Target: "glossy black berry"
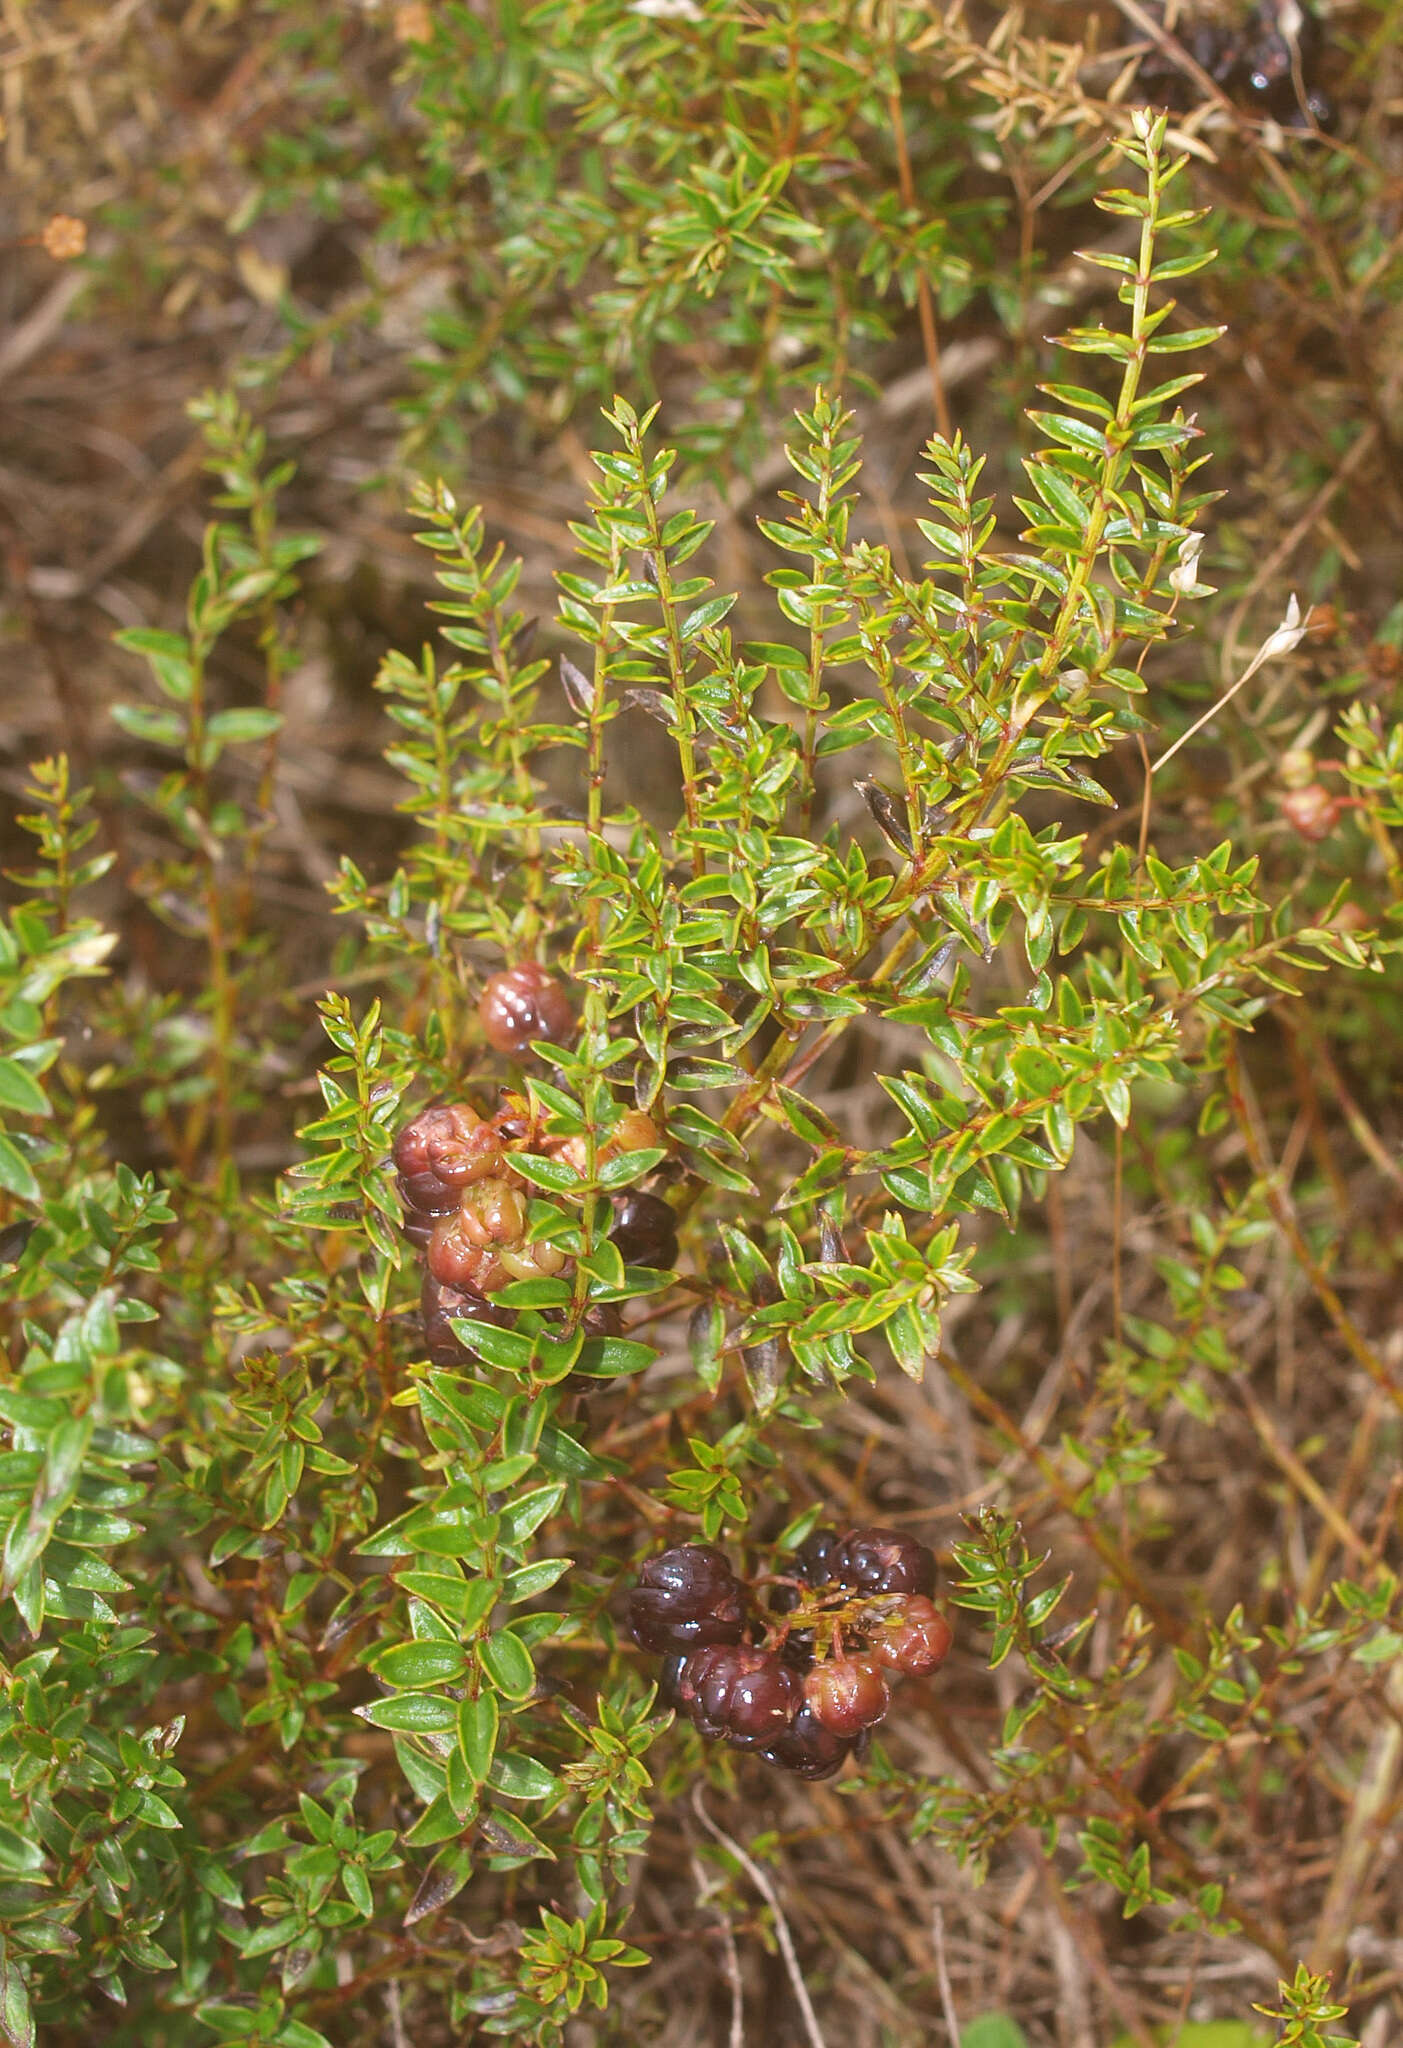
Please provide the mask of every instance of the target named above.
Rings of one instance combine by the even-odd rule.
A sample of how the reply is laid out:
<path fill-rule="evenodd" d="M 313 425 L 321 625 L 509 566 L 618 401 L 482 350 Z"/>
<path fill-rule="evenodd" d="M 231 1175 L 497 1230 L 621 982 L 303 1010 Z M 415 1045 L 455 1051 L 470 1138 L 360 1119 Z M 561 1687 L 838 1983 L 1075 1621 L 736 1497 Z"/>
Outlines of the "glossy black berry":
<path fill-rule="evenodd" d="M 833 1548 L 827 1561 L 832 1578 L 839 1584 L 865 1594 L 919 1594 L 929 1598 L 935 1591 L 936 1571 L 934 1555 L 916 1539 L 884 1526 L 872 1526 L 847 1533 Z"/>
<path fill-rule="evenodd" d="M 512 1319 L 501 1310 L 494 1309 L 480 1298 L 445 1285 L 426 1271 L 421 1287 L 420 1316 L 426 1354 L 433 1364 L 441 1366 L 457 1365 L 470 1355 L 452 1329 L 449 1318 L 455 1316 L 504 1325 Z"/>
<path fill-rule="evenodd" d="M 806 1781 L 817 1781 L 831 1776 L 838 1771 L 846 1757 L 853 1752 L 855 1742 L 826 1728 L 807 1704 L 802 1704 L 789 1725 L 774 1741 L 763 1748 L 761 1754 L 767 1762 L 790 1771 Z"/>
<path fill-rule="evenodd" d="M 681 1703 L 703 1735 L 723 1738 L 736 1747 L 759 1748 L 774 1740 L 788 1725 L 802 1701 L 802 1680 L 771 1651 L 751 1647 L 720 1644 L 697 1651 L 688 1661 L 677 1684 Z"/>
<path fill-rule="evenodd" d="M 629 1599 L 629 1627 L 641 1649 L 672 1654 L 711 1645 L 740 1643 L 744 1628 L 745 1608 L 744 1595 L 723 1552 L 711 1545 L 686 1545 L 673 1547 L 646 1561 Z"/>
<path fill-rule="evenodd" d="M 681 1704 L 679 1686 L 682 1675 L 689 1660 L 687 1653 L 678 1653 L 664 1659 L 658 1678 L 658 1698 L 661 1705 L 677 1709 Z"/>
<path fill-rule="evenodd" d="M 810 1587 L 819 1587 L 830 1582 L 833 1576 L 830 1566 L 830 1559 L 839 1539 L 836 1529 L 820 1525 L 812 1531 L 795 1553 L 795 1564 L 798 1573 Z"/>
<path fill-rule="evenodd" d="M 639 1265 L 668 1271 L 675 1263 L 679 1253 L 675 1213 L 666 1201 L 643 1191 L 630 1190 L 616 1199 L 614 1225 L 609 1235 L 626 1265 Z"/>

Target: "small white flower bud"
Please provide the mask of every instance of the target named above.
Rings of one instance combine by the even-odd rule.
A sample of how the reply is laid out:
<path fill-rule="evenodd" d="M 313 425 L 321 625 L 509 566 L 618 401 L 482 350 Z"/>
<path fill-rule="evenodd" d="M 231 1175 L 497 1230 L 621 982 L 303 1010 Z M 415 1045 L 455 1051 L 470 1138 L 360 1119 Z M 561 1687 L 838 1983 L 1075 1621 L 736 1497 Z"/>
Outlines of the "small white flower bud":
<path fill-rule="evenodd" d="M 1169 572 L 1168 581 L 1171 588 L 1176 594 L 1183 596 L 1192 595 L 1197 587 L 1197 565 L 1204 543 L 1204 535 L 1199 532 L 1190 532 L 1180 544 L 1176 566 Z"/>
<path fill-rule="evenodd" d="M 1263 644 L 1258 657 L 1259 662 L 1292 652 L 1304 636 L 1305 629 L 1296 595 L 1292 592 L 1282 624 Z"/>

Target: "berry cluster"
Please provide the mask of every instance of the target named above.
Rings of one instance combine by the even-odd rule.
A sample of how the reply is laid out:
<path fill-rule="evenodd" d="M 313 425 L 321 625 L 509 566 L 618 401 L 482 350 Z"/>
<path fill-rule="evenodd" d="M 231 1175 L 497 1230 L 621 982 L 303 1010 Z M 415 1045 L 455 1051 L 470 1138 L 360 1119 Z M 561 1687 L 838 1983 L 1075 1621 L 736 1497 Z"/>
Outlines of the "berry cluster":
<path fill-rule="evenodd" d="M 647 1561 L 629 1599 L 629 1627 L 639 1647 L 665 1657 L 660 1688 L 663 1699 L 683 1712 L 703 1736 L 749 1751 L 810 1781 L 831 1776 L 889 1710 L 892 1686 L 904 1676 L 927 1676 L 943 1661 L 953 1636 L 933 1600 L 936 1561 L 927 1547 L 892 1529 L 871 1526 L 841 1535 L 833 1528 L 816 1529 L 795 1555 L 793 1575 L 768 1575 L 764 1608 L 756 1604 L 754 1588 L 737 1579 L 723 1551 L 707 1543 L 672 1547 Z"/>
<path fill-rule="evenodd" d="M 504 1090 L 496 1113 L 487 1118 L 465 1100 L 424 1110 L 398 1133 L 392 1151 L 407 1238 L 424 1252 L 425 1272 L 421 1293 L 421 1317 L 427 1352 L 435 1364 L 457 1363 L 464 1353 L 449 1320 L 456 1316 L 503 1324 L 511 1319 L 491 1298 L 511 1282 L 560 1275 L 569 1263 L 561 1249 L 528 1236 L 529 1184 L 516 1168 L 512 1155 L 527 1151 L 561 1159 L 583 1172 L 588 1160 L 583 1137 L 553 1138 L 546 1134 L 528 1098 Z M 520 1056 L 535 1041 L 563 1037 L 573 1020 L 563 987 L 538 966 L 528 963 L 490 977 L 478 1008 L 484 1032 L 495 1050 Z M 670 1268 L 678 1254 L 675 1214 L 663 1198 L 632 1188 L 614 1197 L 615 1222 L 610 1236 L 625 1264 Z M 625 1111 L 596 1153 L 596 1162 L 659 1145 L 658 1128 L 644 1112 Z M 593 1324 L 602 1334 L 617 1329 L 616 1310 L 595 1311 Z"/>

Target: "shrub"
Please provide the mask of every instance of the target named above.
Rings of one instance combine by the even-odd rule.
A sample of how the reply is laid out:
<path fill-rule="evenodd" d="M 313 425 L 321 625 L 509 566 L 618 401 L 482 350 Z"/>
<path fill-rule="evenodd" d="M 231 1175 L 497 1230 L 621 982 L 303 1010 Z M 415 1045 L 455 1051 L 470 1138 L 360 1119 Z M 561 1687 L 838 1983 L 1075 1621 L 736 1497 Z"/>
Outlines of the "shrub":
<path fill-rule="evenodd" d="M 807 1994 L 761 1841 L 736 1842 L 710 1814 L 766 1770 L 675 1726 L 623 1631 L 625 1594 L 662 1538 L 716 1540 L 780 1576 L 853 1475 L 841 1419 L 874 1400 L 899 1419 L 928 1397 L 969 1472 L 963 1531 L 947 1486 L 904 1507 L 943 1551 L 957 1647 L 928 1696 L 942 1746 L 894 1731 L 837 1784 L 855 1840 L 865 1819 L 983 1874 L 1033 1847 L 1045 1873 L 1114 1893 L 1126 1915 L 1278 1970 L 1287 2025 L 1341 2017 L 1328 1992 L 1358 1894 L 1316 1873 L 1263 1896 L 1261 1862 L 1337 1784 L 1318 1759 L 1323 1732 L 1359 1762 L 1361 1841 L 1392 1793 L 1369 1726 L 1395 1684 L 1398 1586 L 1253 1393 L 1233 1322 L 1255 1246 L 1284 1244 L 1313 1297 L 1360 1446 L 1403 1400 L 1394 1364 L 1353 1317 L 1273 1161 L 1240 1041 L 1322 971 L 1342 1003 L 1384 962 L 1398 808 L 1398 733 L 1365 701 L 1343 721 L 1338 826 L 1374 833 L 1386 881 L 1353 919 L 1325 870 L 1272 874 L 1225 839 L 1184 856 L 1095 823 L 1139 757 L 1147 806 L 1181 740 L 1159 749 L 1145 676 L 1167 671 L 1198 603 L 1204 456 L 1177 357 L 1214 340 L 1164 289 L 1204 268 L 1162 119 L 1137 114 L 1122 145 L 1132 182 L 1100 202 L 1133 225 L 1131 253 L 1101 248 L 1123 316 L 1064 336 L 1090 381 L 1046 385 L 1012 546 L 961 435 L 926 447 L 928 573 L 916 577 L 861 528 L 860 449 L 842 400 L 822 389 L 799 416 L 768 613 L 744 619 L 706 571 L 709 521 L 675 500 L 652 416 L 615 397 L 549 652 L 517 600 L 519 570 L 444 485 L 416 493 L 450 655 L 391 653 L 379 674 L 411 833 L 389 877 L 344 856 L 332 893 L 354 936 L 339 947 L 303 1160 L 270 1188 L 259 1146 L 285 1155 L 284 1109 L 309 1091 L 295 919 L 280 931 L 259 897 L 307 537 L 282 531 L 262 434 L 224 397 L 200 408 L 227 518 L 208 527 L 183 631 L 127 630 L 153 685 L 119 723 L 170 765 L 144 784 L 139 846 L 95 854 L 99 823 L 57 759 L 35 770 L 28 823 L 39 850 L 0 936 L 0 1183 L 7 1193 L 5 1658 L 4 2027 L 23 2044 L 37 2019 L 59 2038 L 270 2043 L 505 2035 L 552 2044 L 644 1961 L 642 1866 L 691 1789 L 713 1883 L 758 1888 L 799 1996 Z M 1005 1283 L 1027 1220 L 1109 1117 L 1116 1176 L 1184 1217 L 1183 1245 L 1127 1309 L 1116 1242 L 1106 1340 L 1053 1451 L 949 1327 L 976 1289 Z M 431 1101 L 495 1113 L 505 1085 L 528 1242 L 560 1255 L 449 1319 L 462 1358 L 427 1359 L 391 1141 Z M 1240 1413 L 1352 1564 L 1327 1587 L 1328 1551 L 1220 1597 L 1191 1475 L 1228 1411 Z M 148 912 L 195 949 L 190 989 L 163 992 L 80 910 L 115 855 Z M 579 1021 L 516 1052 L 480 1013 L 490 978 L 531 962 L 567 986 Z M 614 1198 L 641 1188 L 674 1211 L 679 1269 L 624 1261 Z M 260 663 L 259 703 L 226 703 L 218 656 L 234 644 Z M 645 806 L 611 791 L 610 758 L 629 744 L 650 763 Z M 1203 1140 L 1236 1133 L 1230 1176 L 1195 1171 L 1192 1108 Z M 976 1422 L 1026 1476 L 1028 1499 L 967 1448 Z M 1251 669 L 1294 656 L 1306 630 L 1294 605 Z M 150 1164 L 120 1164 L 119 1113 L 134 1102 Z M 999 1720 L 975 1745 L 938 1703 Z M 616 2039 L 653 2027 L 645 1987 Z"/>

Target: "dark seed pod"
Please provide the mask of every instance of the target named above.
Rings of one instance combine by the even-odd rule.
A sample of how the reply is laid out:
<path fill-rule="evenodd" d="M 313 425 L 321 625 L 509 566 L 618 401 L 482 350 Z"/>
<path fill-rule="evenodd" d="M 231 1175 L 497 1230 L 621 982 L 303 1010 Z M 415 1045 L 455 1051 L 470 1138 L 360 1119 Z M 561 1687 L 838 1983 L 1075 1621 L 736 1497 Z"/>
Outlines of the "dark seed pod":
<path fill-rule="evenodd" d="M 489 1044 L 500 1053 L 519 1056 L 527 1052 L 534 1040 L 560 1041 L 571 1032 L 574 1020 L 570 1002 L 561 984 L 537 963 L 525 962 L 489 977 L 478 1004 L 478 1015 Z"/>
<path fill-rule="evenodd" d="M 832 1578 L 842 1585 L 870 1595 L 890 1593 L 933 1595 L 937 1571 L 933 1554 L 917 1540 L 898 1531 L 879 1525 L 848 1532 L 834 1548 L 828 1561 Z"/>
<path fill-rule="evenodd" d="M 771 1651 L 719 1644 L 698 1651 L 689 1660 L 678 1682 L 679 1700 L 704 1736 L 721 1736 L 735 1747 L 756 1748 L 774 1740 L 788 1725 L 802 1701 L 802 1680 Z"/>
<path fill-rule="evenodd" d="M 855 1747 L 853 1741 L 831 1731 L 815 1716 L 810 1706 L 806 1703 L 800 1706 L 789 1726 L 773 1742 L 762 1749 L 761 1754 L 767 1762 L 790 1771 L 807 1781 L 816 1781 L 832 1776 Z"/>
<path fill-rule="evenodd" d="M 674 1654 L 709 1645 L 740 1643 L 744 1629 L 745 1607 L 743 1590 L 723 1552 L 711 1545 L 675 1546 L 646 1561 L 629 1599 L 629 1625 L 635 1641 L 645 1650 Z"/>
<path fill-rule="evenodd" d="M 652 1194 L 630 1189 L 615 1199 L 614 1209 L 615 1221 L 609 1237 L 626 1264 L 669 1270 L 675 1263 L 679 1252 L 675 1213 L 667 1202 Z"/>

